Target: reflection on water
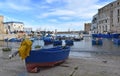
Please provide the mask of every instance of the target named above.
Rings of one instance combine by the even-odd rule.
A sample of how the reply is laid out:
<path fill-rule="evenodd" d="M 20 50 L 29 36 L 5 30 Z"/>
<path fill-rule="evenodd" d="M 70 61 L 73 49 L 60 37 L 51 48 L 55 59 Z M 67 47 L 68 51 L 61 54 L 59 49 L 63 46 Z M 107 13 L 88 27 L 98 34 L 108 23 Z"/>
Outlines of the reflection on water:
<path fill-rule="evenodd" d="M 103 45 L 98 46 L 100 45 L 92 45 L 92 38 L 90 37 L 85 37 L 84 40 L 83 40 L 79 42 L 74 42 L 74 46 L 71 47 L 71 55 L 73 56 L 88 57 L 92 56 L 93 54 L 102 55 L 120 55 L 120 49 L 119 51 L 120 47 L 120 46 L 118 46 L 114 44 L 113 45 L 112 39 L 103 39 Z"/>
<path fill-rule="evenodd" d="M 74 42 L 74 46 L 70 48 L 74 49 L 72 50 L 75 51 L 119 51 L 120 47 L 120 46 L 118 46 L 114 44 L 113 43 L 111 39 L 103 39 L 103 45 L 98 46 L 100 45 L 92 45 L 92 38 L 89 37 L 85 37 L 84 40 L 83 40 L 79 42 Z"/>
<path fill-rule="evenodd" d="M 91 57 L 93 56 L 89 53 L 83 52 L 70 52 L 70 56 L 73 57 Z"/>

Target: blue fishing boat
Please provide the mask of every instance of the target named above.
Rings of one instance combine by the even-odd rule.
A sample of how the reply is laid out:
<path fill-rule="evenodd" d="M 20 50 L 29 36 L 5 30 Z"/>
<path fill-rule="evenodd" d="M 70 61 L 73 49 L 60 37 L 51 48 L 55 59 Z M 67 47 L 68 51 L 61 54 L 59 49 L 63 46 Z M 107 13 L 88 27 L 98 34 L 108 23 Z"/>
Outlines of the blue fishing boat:
<path fill-rule="evenodd" d="M 119 45 L 120 45 L 120 39 L 114 38 L 113 41 L 114 44 Z"/>
<path fill-rule="evenodd" d="M 95 38 L 119 38 L 120 34 L 114 33 L 109 33 L 107 34 L 92 34 L 92 37 Z"/>
<path fill-rule="evenodd" d="M 44 41 L 44 45 L 52 44 L 53 43 L 53 39 L 52 35 L 48 34 L 47 36 L 40 37 L 42 38 L 40 39 Z"/>
<path fill-rule="evenodd" d="M 83 40 L 83 36 L 82 38 L 78 37 L 80 38 L 76 37 L 75 36 L 74 41 L 79 41 Z"/>
<path fill-rule="evenodd" d="M 23 40 L 21 39 L 15 38 L 11 38 L 9 39 L 7 38 L 3 40 L 6 42 L 21 42 Z"/>
<path fill-rule="evenodd" d="M 73 40 L 67 39 L 69 40 L 65 40 L 65 44 L 69 46 L 75 45 L 74 44 Z"/>
<path fill-rule="evenodd" d="M 44 45 L 52 44 L 53 43 L 53 39 L 49 37 L 46 37 L 42 40 L 44 41 Z"/>
<path fill-rule="evenodd" d="M 54 46 L 62 45 L 62 40 L 54 40 L 53 43 Z"/>
<path fill-rule="evenodd" d="M 92 45 L 102 45 L 103 44 L 103 40 L 101 39 L 96 38 L 98 39 L 93 39 L 92 41 Z"/>
<path fill-rule="evenodd" d="M 26 67 L 28 72 L 36 72 L 40 71 L 38 70 L 40 67 L 44 67 L 53 66 L 57 64 L 59 64 L 63 62 L 69 57 L 70 47 L 68 46 L 64 47 L 60 46 L 58 47 L 57 45 L 57 47 L 46 49 L 31 50 L 30 52 L 30 56 L 29 56 L 25 59 Z"/>

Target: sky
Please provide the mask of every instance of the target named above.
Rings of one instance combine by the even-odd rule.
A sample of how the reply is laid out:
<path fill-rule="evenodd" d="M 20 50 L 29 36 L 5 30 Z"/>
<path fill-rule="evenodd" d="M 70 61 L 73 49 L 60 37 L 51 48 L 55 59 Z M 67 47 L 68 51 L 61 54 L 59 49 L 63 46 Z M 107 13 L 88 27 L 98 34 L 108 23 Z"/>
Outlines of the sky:
<path fill-rule="evenodd" d="M 23 22 L 26 28 L 33 28 L 31 29 L 36 30 L 41 29 L 39 30 L 54 31 L 56 28 L 59 31 L 69 31 L 67 30 L 75 31 L 79 31 L 84 30 L 84 23 L 91 23 L 92 19 L 92 17 L 99 11 L 97 10 L 109 3 L 114 1 L 116 0 L 0 0 L 0 15 L 4 16 L 4 22 L 15 21 L 19 22 Z"/>

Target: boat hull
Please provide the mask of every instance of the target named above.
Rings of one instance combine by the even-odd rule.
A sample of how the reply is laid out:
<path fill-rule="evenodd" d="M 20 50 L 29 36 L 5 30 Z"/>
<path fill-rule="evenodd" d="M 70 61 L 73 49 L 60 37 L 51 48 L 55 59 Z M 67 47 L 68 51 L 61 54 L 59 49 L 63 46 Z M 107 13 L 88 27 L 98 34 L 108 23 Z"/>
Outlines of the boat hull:
<path fill-rule="evenodd" d="M 53 43 L 53 39 L 50 38 L 46 38 L 42 41 L 44 41 L 44 45 L 48 45 Z"/>
<path fill-rule="evenodd" d="M 62 45 L 62 41 L 60 40 L 54 40 L 53 43 L 54 46 Z"/>
<path fill-rule="evenodd" d="M 103 40 L 101 39 L 95 40 L 97 39 L 93 39 L 92 41 L 92 45 L 103 45 Z"/>
<path fill-rule="evenodd" d="M 47 67 L 54 66 L 63 62 L 69 57 L 70 47 L 68 47 L 64 48 L 64 49 L 60 47 L 56 47 L 56 48 L 47 49 L 43 49 L 34 51 L 33 50 L 30 52 L 30 56 L 29 56 L 25 59 L 27 71 L 30 72 L 39 72 L 35 69 L 38 69 L 40 67 Z"/>
<path fill-rule="evenodd" d="M 70 46 L 74 45 L 74 44 L 73 40 L 65 40 L 65 42 L 66 46 Z"/>

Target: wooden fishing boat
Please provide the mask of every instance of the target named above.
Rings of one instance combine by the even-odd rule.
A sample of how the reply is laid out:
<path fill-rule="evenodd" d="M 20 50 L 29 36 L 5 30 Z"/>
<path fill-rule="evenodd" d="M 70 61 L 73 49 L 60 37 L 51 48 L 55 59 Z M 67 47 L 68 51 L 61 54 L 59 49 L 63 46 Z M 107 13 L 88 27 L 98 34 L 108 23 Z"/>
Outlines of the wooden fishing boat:
<path fill-rule="evenodd" d="M 62 40 L 54 40 L 53 43 L 54 46 L 62 45 Z"/>
<path fill-rule="evenodd" d="M 53 39 L 50 37 L 46 37 L 42 40 L 44 41 L 44 45 L 48 45 L 53 43 Z"/>
<path fill-rule="evenodd" d="M 67 39 L 66 41 L 65 39 L 65 43 L 68 47 L 69 46 L 75 45 L 74 44 L 73 40 L 69 39 Z"/>
<path fill-rule="evenodd" d="M 50 49 L 45 49 L 31 50 L 30 55 L 31 56 L 29 56 L 25 59 L 27 71 L 30 72 L 38 72 L 39 71 L 39 67 L 44 67 L 53 66 L 57 64 L 59 64 L 63 62 L 69 57 L 70 47 L 68 46 L 64 47 L 60 46 L 59 47 L 49 48 Z"/>
<path fill-rule="evenodd" d="M 103 44 L 103 40 L 100 38 L 96 38 L 98 39 L 93 39 L 92 41 L 92 45 L 102 45 Z"/>
<path fill-rule="evenodd" d="M 120 34 L 114 33 L 109 33 L 107 34 L 92 34 L 92 37 L 95 38 L 119 38 Z"/>
<path fill-rule="evenodd" d="M 21 42 L 23 40 L 21 39 L 15 38 L 11 38 L 9 39 L 7 38 L 3 40 L 6 42 Z"/>
<path fill-rule="evenodd" d="M 115 38 L 114 40 L 113 38 L 113 43 L 116 45 L 120 45 L 120 39 Z"/>
<path fill-rule="evenodd" d="M 74 41 L 79 41 L 83 40 L 83 38 L 74 38 Z"/>

